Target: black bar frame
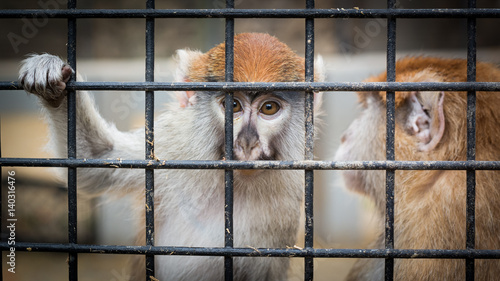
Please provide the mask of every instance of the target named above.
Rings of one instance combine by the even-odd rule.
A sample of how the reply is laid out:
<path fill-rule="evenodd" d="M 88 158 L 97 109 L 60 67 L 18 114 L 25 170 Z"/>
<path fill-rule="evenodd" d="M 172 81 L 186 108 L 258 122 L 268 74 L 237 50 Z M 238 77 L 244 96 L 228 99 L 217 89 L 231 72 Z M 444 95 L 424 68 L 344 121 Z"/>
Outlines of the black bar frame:
<path fill-rule="evenodd" d="M 500 82 L 277 82 L 272 84 L 261 82 L 235 82 L 231 83 L 225 82 L 191 82 L 187 83 L 183 82 L 67 82 L 67 89 L 72 90 L 88 90 L 109 91 L 113 90 L 122 91 L 177 91 L 196 90 L 229 92 L 238 91 L 269 91 L 273 90 L 284 91 L 323 91 L 327 92 L 348 91 L 433 91 L 500 91 Z M 0 90 L 23 90 L 17 81 L 0 81 Z"/>
<path fill-rule="evenodd" d="M 77 243 L 77 167 L 67 167 L 68 178 L 68 243 L 71 245 L 76 245 Z M 76 90 L 68 90 L 67 99 L 67 141 L 68 159 L 76 159 L 77 155 L 76 134 Z M 76 74 L 77 66 L 76 51 L 77 23 L 75 18 L 71 19 L 68 19 L 68 41 L 67 48 L 68 64 L 76 71 L 72 75 L 70 81 L 76 81 Z M 78 257 L 77 253 L 69 253 L 68 260 L 68 269 L 69 275 L 68 280 L 78 280 Z M 76 0 L 68 0 L 67 6 L 68 10 L 75 10 L 77 5 Z"/>
<path fill-rule="evenodd" d="M 76 71 L 76 19 L 87 18 L 144 18 L 146 23 L 146 82 L 117 83 L 113 82 L 75 82 L 74 74 L 68 84 L 68 157 L 64 159 L 2 158 L 0 144 L 0 167 L 66 167 L 68 171 L 68 244 L 38 243 L 15 243 L 16 250 L 39 252 L 61 252 L 68 253 L 69 280 L 78 280 L 78 253 L 129 254 L 146 255 L 146 279 L 150 280 L 155 271 L 154 260 L 155 255 L 192 255 L 224 257 L 225 281 L 233 280 L 233 257 L 241 256 L 258 257 L 303 257 L 305 262 L 304 280 L 313 280 L 314 258 L 385 258 L 385 280 L 394 280 L 394 258 L 414 259 L 427 258 L 452 259 L 463 259 L 466 264 L 466 280 L 474 280 L 474 263 L 476 259 L 500 259 L 500 250 L 479 250 L 474 248 L 475 238 L 475 170 L 500 170 L 500 161 L 475 161 L 475 135 L 476 91 L 500 91 L 500 82 L 476 82 L 476 18 L 500 18 L 500 9 L 476 9 L 476 0 L 468 0 L 468 9 L 396 9 L 396 0 L 387 0 L 387 9 L 315 9 L 314 0 L 306 0 L 306 9 L 234 9 L 234 0 L 226 0 L 226 9 L 200 9 L 166 10 L 155 9 L 155 0 L 146 0 L 146 9 L 100 10 L 76 9 L 76 0 L 69 0 L 67 10 L 0 10 L 0 18 L 20 18 L 29 17 L 66 18 L 68 22 L 68 62 Z M 466 248 L 462 250 L 423 250 L 394 249 L 394 179 L 396 170 L 426 170 L 465 170 L 467 174 L 467 203 Z M 305 171 L 305 244 L 303 249 L 263 249 L 235 248 L 233 244 L 233 173 L 234 169 L 296 169 Z M 314 249 L 313 195 L 315 170 L 386 170 L 386 192 L 385 249 Z M 154 169 L 225 169 L 225 247 L 155 247 L 154 238 Z M 77 242 L 77 199 L 76 169 L 97 168 L 132 168 L 145 170 L 146 230 L 146 246 L 84 245 Z M 395 161 L 394 140 L 395 91 L 412 90 L 467 91 L 467 161 Z M 314 91 L 387 91 L 386 161 L 313 161 L 314 132 L 313 112 Z M 233 161 L 233 91 L 251 91 L 292 90 L 305 92 L 305 149 L 303 161 Z M 192 90 L 217 90 L 226 92 L 225 133 L 225 160 L 217 161 L 157 161 L 154 156 L 154 91 L 169 91 Z M 76 90 L 98 90 L 145 91 L 146 147 L 145 160 L 76 159 Z M 314 22 L 315 18 L 385 18 L 387 22 L 387 82 L 370 83 L 358 82 L 314 82 Z M 306 35 L 305 42 L 305 83 L 233 83 L 234 30 L 235 18 L 304 18 Z M 408 83 L 395 82 L 396 32 L 397 18 L 467 18 L 467 82 L 436 83 L 432 82 Z M 168 83 L 154 82 L 155 18 L 225 18 L 226 68 L 225 82 L 189 83 Z M 0 90 L 21 90 L 19 83 L 12 81 L 0 82 Z M 7 250 L 10 246 L 4 241 L 0 241 L 0 250 Z"/>
<path fill-rule="evenodd" d="M 225 220 L 224 243 L 226 249 L 233 249 L 234 245 L 233 232 L 233 197 L 234 171 L 226 168 L 225 173 L 225 193 L 224 222 Z M 228 17 L 225 20 L 225 82 L 233 82 L 234 76 L 234 27 L 235 23 L 234 18 Z M 233 119 L 234 97 L 233 92 L 225 92 L 225 160 L 233 160 Z M 224 277 L 225 281 L 233 281 L 233 257 L 229 255 L 224 255 Z M 226 0 L 226 9 L 234 9 L 234 0 Z"/>
<path fill-rule="evenodd" d="M 475 170 L 467 170 L 466 175 L 466 249 L 475 249 L 475 217 L 476 175 Z M 467 151 L 466 159 L 469 161 L 475 161 L 476 149 L 476 92 L 472 90 L 467 92 Z M 476 18 L 469 17 L 467 20 L 467 82 L 476 82 Z M 466 270 L 466 280 L 471 281 L 475 280 L 475 259 L 468 258 L 465 260 Z M 468 8 L 473 10 L 476 6 L 476 0 L 468 0 Z"/>
<path fill-rule="evenodd" d="M 145 216 L 146 246 L 154 246 L 154 236 L 155 232 L 154 221 L 154 169 L 147 168 L 149 169 L 145 169 Z M 145 95 L 145 159 L 150 161 L 155 159 L 154 148 L 154 91 L 146 90 Z M 145 64 L 146 68 L 145 73 L 145 81 L 150 82 L 154 82 L 154 65 L 155 43 L 155 18 L 146 17 L 146 35 L 145 39 L 146 59 Z M 155 256 L 151 254 L 145 254 L 145 261 L 146 275 L 145 280 L 155 280 L 152 278 L 155 274 Z M 155 0 L 146 0 L 146 10 L 154 10 L 155 6 Z"/>
<path fill-rule="evenodd" d="M 241 9 L 225 8 L 227 9 L 157 9 L 153 10 L 137 9 L 88 9 L 66 10 L 62 9 L 58 10 L 29 9 L 15 10 L 0 10 L 0 18 L 20 18 L 41 16 L 51 18 L 160 18 L 386 18 L 390 17 L 395 18 L 498 18 L 500 15 L 500 9 L 491 8 L 453 9 L 359 9 L 349 8 L 319 9 Z"/>
<path fill-rule="evenodd" d="M 384 230 L 385 247 L 388 251 L 394 249 L 394 227 L 395 179 L 395 169 L 386 169 L 386 181 L 385 186 L 386 190 L 385 211 L 385 232 Z M 394 161 L 395 159 L 394 143 L 395 133 L 395 91 L 391 90 L 386 92 L 386 157 L 387 161 Z M 396 82 L 396 19 L 390 15 L 387 19 L 387 47 L 386 56 L 387 82 Z M 394 258 L 386 258 L 384 272 L 385 280 L 389 281 L 393 280 L 394 274 Z M 396 0 L 387 0 L 387 8 L 393 11 L 396 7 Z"/>
<path fill-rule="evenodd" d="M 308 169 L 304 170 L 305 176 L 304 204 L 305 210 L 305 226 L 304 249 L 309 251 L 314 249 L 314 211 L 313 213 L 314 206 L 313 202 L 314 196 L 314 170 Z M 305 128 L 305 149 L 304 160 L 309 161 L 314 159 L 313 149 L 314 143 L 314 92 L 312 89 L 305 91 L 305 108 L 304 112 Z M 314 18 L 308 16 L 305 20 L 305 82 L 314 82 L 314 26 Z M 304 260 L 304 281 L 312 281 L 314 276 L 314 261 L 313 257 L 306 257 Z M 314 0 L 306 0 L 306 9 L 310 10 L 315 8 Z"/>

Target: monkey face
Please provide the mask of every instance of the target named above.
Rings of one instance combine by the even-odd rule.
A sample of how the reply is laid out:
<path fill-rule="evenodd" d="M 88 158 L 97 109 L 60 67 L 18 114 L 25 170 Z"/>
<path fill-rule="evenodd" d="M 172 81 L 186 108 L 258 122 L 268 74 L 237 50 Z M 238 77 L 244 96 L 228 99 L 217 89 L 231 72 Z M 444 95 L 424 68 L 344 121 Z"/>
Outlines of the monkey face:
<path fill-rule="evenodd" d="M 235 92 L 233 96 L 233 159 L 243 161 L 276 160 L 303 160 L 305 148 L 304 141 L 305 136 L 304 115 L 304 108 L 305 94 L 301 92 L 287 91 L 283 92 Z M 201 138 L 196 142 L 210 147 L 210 155 L 214 155 L 215 158 L 210 157 L 206 159 L 224 159 L 225 149 L 224 129 L 225 125 L 225 94 L 221 92 L 200 92 L 194 92 L 190 100 L 190 105 L 185 109 L 192 110 L 200 128 L 207 132 L 202 136 L 197 135 L 195 139 Z"/>
<path fill-rule="evenodd" d="M 304 92 L 234 92 L 234 159 L 243 161 L 262 160 L 304 160 Z M 257 33 L 245 33 L 234 36 L 233 82 L 300 82 L 305 80 L 304 58 L 300 57 L 287 46 L 271 35 Z M 208 142 L 213 144 L 209 150 L 210 158 L 224 159 L 224 92 L 187 91 L 176 93 L 180 107 L 194 110 L 199 127 L 208 131 L 198 142 L 206 146 Z M 223 43 L 204 53 L 188 50 L 178 50 L 176 57 L 178 67 L 175 73 L 175 82 L 225 82 L 225 44 Z M 322 59 L 318 56 L 315 65 L 315 81 L 323 81 L 324 75 Z M 321 93 L 314 93 L 314 113 L 317 117 L 321 104 Z"/>
<path fill-rule="evenodd" d="M 435 154 L 435 149 L 443 136 L 445 127 L 443 108 L 444 94 L 439 92 L 399 92 L 395 94 L 398 99 L 395 115 L 395 137 L 396 159 L 403 160 L 434 160 L 441 158 Z M 386 123 L 386 106 L 382 93 L 360 93 L 360 98 L 363 102 L 363 112 L 350 126 L 341 138 L 341 144 L 336 155 L 336 161 L 355 161 L 386 160 L 385 153 Z M 356 191 L 374 196 L 379 199 L 383 197 L 377 193 L 384 190 L 383 183 L 385 182 L 383 178 L 384 172 L 378 171 L 347 170 L 343 172 L 343 177 L 347 186 Z"/>
<path fill-rule="evenodd" d="M 385 106 L 381 100 L 375 96 L 368 96 L 362 112 L 358 118 L 354 120 L 341 137 L 341 144 L 336 153 L 335 158 L 336 161 L 356 161 L 385 160 Z M 384 182 L 384 171 L 362 170 L 347 170 L 342 172 L 345 183 L 351 190 L 365 194 L 370 194 L 379 190 L 383 190 L 383 186 L 377 186 Z"/>
<path fill-rule="evenodd" d="M 276 148 L 279 136 L 285 130 L 290 118 L 291 112 L 290 108 L 292 105 L 281 95 L 265 93 L 236 93 L 234 96 L 233 117 L 234 135 L 234 156 L 235 160 L 249 161 L 256 160 L 275 160 L 278 152 Z M 219 106 L 219 116 L 223 118 L 225 102 L 223 95 L 216 99 Z"/>

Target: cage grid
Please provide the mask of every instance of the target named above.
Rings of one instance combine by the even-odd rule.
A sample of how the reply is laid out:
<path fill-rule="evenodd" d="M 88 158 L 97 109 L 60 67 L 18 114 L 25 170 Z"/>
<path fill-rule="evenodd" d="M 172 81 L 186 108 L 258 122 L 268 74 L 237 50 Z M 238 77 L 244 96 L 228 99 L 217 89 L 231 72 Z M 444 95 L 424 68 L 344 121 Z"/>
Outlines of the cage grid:
<path fill-rule="evenodd" d="M 476 91 L 500 91 L 500 82 L 475 82 L 476 60 L 476 18 L 500 18 L 500 9 L 476 9 L 476 0 L 468 0 L 468 9 L 397 9 L 395 0 L 387 0 L 387 9 L 315 9 L 314 0 L 306 0 L 306 9 L 234 9 L 234 1 L 226 0 L 226 9 L 205 9 L 163 10 L 155 9 L 155 0 L 146 0 L 146 9 L 102 10 L 77 9 L 76 0 L 68 0 L 67 9 L 55 10 L 0 10 L 0 18 L 46 17 L 68 19 L 68 40 L 67 55 L 70 66 L 76 70 L 76 32 L 77 20 L 81 18 L 145 18 L 146 48 L 145 82 L 116 83 L 110 82 L 75 82 L 74 75 L 67 84 L 68 94 L 68 158 L 62 159 L 10 158 L 0 157 L 0 167 L 68 167 L 68 244 L 18 242 L 15 246 L 16 250 L 23 251 L 68 253 L 69 280 L 78 280 L 78 253 L 131 254 L 146 255 L 146 280 L 155 275 L 154 256 L 159 255 L 191 255 L 224 257 L 225 280 L 233 280 L 233 257 L 302 257 L 305 263 L 304 280 L 313 280 L 314 258 L 385 258 L 385 280 L 394 280 L 394 259 L 428 258 L 463 259 L 466 264 L 466 280 L 474 280 L 474 259 L 500 259 L 500 249 L 479 250 L 474 248 L 475 236 L 475 170 L 500 170 L 500 161 L 475 161 L 475 109 Z M 288 90 L 306 92 L 305 117 L 313 117 L 313 91 L 335 92 L 340 91 L 387 91 L 387 114 L 386 161 L 350 161 L 342 162 L 313 160 L 313 136 L 314 126 L 312 118 L 305 118 L 305 149 L 303 161 L 233 161 L 233 150 L 232 104 L 234 91 L 265 91 Z M 396 170 L 422 170 L 426 169 L 447 170 L 465 170 L 467 174 L 467 209 L 466 242 L 465 249 L 448 250 L 438 249 L 394 249 L 394 176 Z M 305 171 L 305 244 L 303 249 L 261 249 L 237 248 L 233 247 L 233 173 L 234 169 L 296 169 Z M 314 170 L 352 170 L 356 169 L 377 170 L 386 170 L 386 190 L 385 249 L 330 249 L 313 247 L 313 210 Z M 224 247 L 184 247 L 154 246 L 154 173 L 155 169 L 225 169 L 225 230 Z M 77 238 L 77 195 L 76 169 L 97 168 L 130 168 L 145 170 L 146 220 L 146 244 L 142 246 L 93 245 L 79 244 Z M 467 161 L 395 161 L 394 138 L 395 91 L 411 91 L 418 90 L 467 91 Z M 192 90 L 213 90 L 224 91 L 226 96 L 225 129 L 225 161 L 154 160 L 154 92 L 160 90 L 169 91 Z M 76 159 L 76 113 L 75 100 L 76 90 L 99 90 L 144 91 L 146 96 L 145 105 L 146 133 L 145 138 L 146 154 L 144 160 L 132 160 Z M 385 18 L 387 22 L 387 82 L 314 82 L 314 18 Z M 305 82 L 296 83 L 233 83 L 234 18 L 305 18 Z M 225 82 L 189 83 L 168 83 L 154 82 L 154 49 L 155 37 L 154 26 L 156 18 L 224 18 L 226 51 Z M 467 82 L 429 82 L 407 83 L 395 82 L 396 48 L 396 23 L 398 18 L 467 18 Z M 17 82 L 0 82 L 0 90 L 22 89 Z M 0 250 L 6 250 L 10 248 L 6 241 L 0 241 Z"/>

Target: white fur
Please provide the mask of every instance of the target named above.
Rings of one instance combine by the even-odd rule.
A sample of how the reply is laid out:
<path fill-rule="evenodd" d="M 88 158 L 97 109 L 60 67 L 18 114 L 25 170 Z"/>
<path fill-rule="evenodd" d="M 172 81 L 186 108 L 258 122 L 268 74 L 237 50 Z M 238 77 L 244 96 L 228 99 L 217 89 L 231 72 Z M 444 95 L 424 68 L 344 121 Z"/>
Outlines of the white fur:
<path fill-rule="evenodd" d="M 385 115 L 377 114 L 382 110 L 384 105 L 370 96 L 367 101 L 369 105 L 361 114 L 358 118 L 354 120 L 343 135 L 341 144 L 337 150 L 335 157 L 335 161 L 358 161 L 385 160 L 385 140 L 380 138 L 380 128 L 375 124 L 385 124 Z M 342 174 L 347 187 L 357 192 L 370 195 L 374 198 L 382 198 L 381 194 L 384 190 L 383 184 L 385 175 L 384 171 L 370 170 L 344 170 Z M 384 202 L 375 202 L 378 204 L 384 204 Z M 376 192 L 380 194 L 373 194 Z"/>
<path fill-rule="evenodd" d="M 180 49 L 176 51 L 176 54 L 174 58 L 176 61 L 177 67 L 174 76 L 174 80 L 178 82 L 181 82 L 186 80 L 188 76 L 189 68 L 191 66 L 191 62 L 203 54 L 199 51 L 195 51 L 187 49 Z"/>
<path fill-rule="evenodd" d="M 322 56 L 321 55 L 317 55 L 317 56 L 314 63 L 316 81 L 319 82 L 324 82 L 326 77 L 326 75 L 325 64 Z"/>
<path fill-rule="evenodd" d="M 189 69 L 193 61 L 197 58 L 203 54 L 199 51 L 194 51 L 187 49 L 178 49 L 174 58 L 177 65 L 176 71 L 174 73 L 174 82 L 189 82 L 188 77 Z M 195 101 L 192 91 L 177 91 L 176 96 L 178 100 L 181 107 L 187 107 L 193 105 Z"/>
<path fill-rule="evenodd" d="M 173 246 L 224 247 L 224 172 L 220 170 L 162 170 L 155 170 L 155 193 L 156 245 Z M 285 248 L 294 246 L 299 220 L 302 197 L 303 171 L 273 171 L 269 170 L 250 177 L 244 176 L 235 170 L 234 197 L 234 246 L 239 247 L 262 248 L 272 247 Z M 216 126 L 211 125 L 212 120 L 201 120 L 195 119 L 202 113 L 192 106 L 183 108 L 178 105 L 170 105 L 169 110 L 158 117 L 155 123 L 155 156 L 161 160 L 216 160 L 221 156 L 211 150 L 222 137 Z M 144 129 L 128 132 L 121 132 L 102 118 L 96 109 L 93 101 L 87 92 L 77 92 L 77 158 L 116 159 L 145 159 Z M 48 77 L 61 81 L 61 67 L 65 65 L 58 57 L 47 55 L 31 56 L 23 62 L 20 76 L 24 82 L 25 89 L 41 97 L 43 106 L 50 128 L 50 144 L 57 157 L 66 158 L 66 102 L 55 108 L 43 101 Z M 218 257 L 156 256 L 156 277 L 160 280 L 223 280 L 223 258 Z M 79 168 L 78 173 L 78 189 L 93 194 L 105 191 L 115 191 L 144 194 L 144 169 L 99 169 Z M 239 258 L 235 259 L 235 280 L 286 280 L 288 258 Z M 301 124 L 293 124 L 289 129 L 291 135 L 286 139 L 284 155 L 290 159 L 301 159 L 303 154 L 303 135 Z M 184 77 L 190 61 L 201 53 L 181 50 L 176 54 L 181 65 L 176 78 Z M 65 95 L 63 88 L 54 92 L 59 95 Z M 39 76 L 39 71 L 49 74 Z"/>

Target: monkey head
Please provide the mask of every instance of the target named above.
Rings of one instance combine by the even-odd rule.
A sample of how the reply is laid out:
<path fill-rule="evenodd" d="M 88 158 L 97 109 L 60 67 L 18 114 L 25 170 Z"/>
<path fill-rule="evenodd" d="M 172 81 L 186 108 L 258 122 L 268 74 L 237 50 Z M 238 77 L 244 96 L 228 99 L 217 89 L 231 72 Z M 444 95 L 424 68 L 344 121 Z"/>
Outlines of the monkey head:
<path fill-rule="evenodd" d="M 411 92 L 396 92 L 395 99 L 395 152 L 396 160 L 417 161 L 428 161 L 433 160 L 450 161 L 465 160 L 466 154 L 466 92 L 443 92 L 435 91 L 421 92 L 413 91 Z M 362 111 L 360 115 L 349 127 L 341 138 L 341 144 L 336 154 L 336 160 L 341 161 L 358 160 L 362 161 L 375 160 L 385 160 L 386 136 L 386 92 L 362 92 L 358 94 Z M 423 57 L 404 58 L 396 63 L 396 82 L 453 82 L 466 81 L 466 65 L 464 60 L 451 60 Z M 383 206 L 385 198 L 385 171 L 374 171 L 350 170 L 343 172 L 345 183 L 350 189 L 367 195 L 375 199 L 377 204 Z M 397 182 L 407 182 L 406 188 L 410 188 L 410 183 L 417 182 L 421 190 L 435 181 L 439 171 L 424 171 L 428 174 L 424 178 L 421 171 L 419 180 L 411 179 L 416 175 L 415 171 L 407 171 L 403 173 L 398 173 Z M 378 76 L 368 79 L 369 82 L 385 82 L 387 77 L 384 73 Z M 483 67 L 480 63 L 479 68 Z"/>
<path fill-rule="evenodd" d="M 304 151 L 304 92 L 285 92 L 235 92 L 233 109 L 234 119 L 234 159 L 239 160 L 296 160 L 303 159 Z M 304 81 L 304 59 L 291 50 L 287 45 L 270 35 L 258 33 L 245 33 L 234 36 L 234 82 L 297 82 Z M 178 50 L 177 55 L 178 67 L 176 75 L 176 81 L 183 82 L 223 82 L 225 75 L 225 44 L 223 43 L 204 53 L 187 50 Z M 218 148 L 222 157 L 224 149 L 224 122 L 225 92 L 187 91 L 176 93 L 180 106 L 189 109 L 193 109 L 198 115 L 200 120 L 211 120 L 206 126 L 219 131 Z M 321 96 L 316 92 L 315 97 L 315 108 L 319 108 Z M 322 75 L 317 73 L 316 77 L 321 79 Z M 242 171 L 243 174 L 251 172 Z"/>

